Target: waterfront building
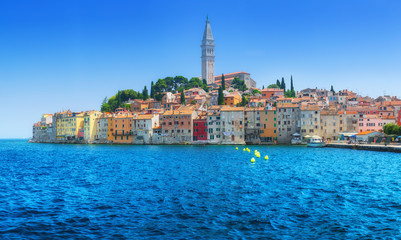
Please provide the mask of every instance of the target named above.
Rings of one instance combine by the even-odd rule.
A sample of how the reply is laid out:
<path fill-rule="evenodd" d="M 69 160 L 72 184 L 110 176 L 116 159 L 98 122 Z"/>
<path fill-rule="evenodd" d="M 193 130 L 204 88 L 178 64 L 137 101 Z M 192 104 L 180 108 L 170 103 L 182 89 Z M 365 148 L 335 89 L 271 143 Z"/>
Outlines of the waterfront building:
<path fill-rule="evenodd" d="M 390 115 L 391 116 L 380 116 L 382 119 L 382 126 L 386 125 L 387 124 L 396 124 L 397 122 L 396 123 L 396 119 L 395 117 Z"/>
<path fill-rule="evenodd" d="M 339 131 L 345 133 L 354 133 L 358 132 L 358 120 L 359 116 L 358 112 L 354 111 L 340 111 L 338 112 L 339 118 Z"/>
<path fill-rule="evenodd" d="M 315 135 L 320 136 L 322 136 L 320 122 L 321 124 L 320 117 L 321 119 L 320 112 L 320 108 L 316 105 L 308 105 L 304 106 L 301 106 L 300 114 L 301 128 L 301 136 L 304 137 L 307 135 L 311 136 Z"/>
<path fill-rule="evenodd" d="M 277 141 L 277 112 L 276 108 L 269 105 L 269 106 L 265 107 L 260 113 L 260 137 L 261 143 L 267 144 L 276 143 Z"/>
<path fill-rule="evenodd" d="M 201 46 L 202 50 L 202 54 L 201 58 L 202 60 L 202 80 L 206 79 L 207 84 L 211 84 L 214 83 L 214 58 L 215 60 L 214 50 L 215 46 L 213 37 L 211 29 L 210 22 L 207 18 Z"/>
<path fill-rule="evenodd" d="M 398 115 L 397 122 L 400 127 L 401 125 L 401 110 L 398 111 Z"/>
<path fill-rule="evenodd" d="M 360 132 L 356 134 L 356 141 L 362 141 L 367 142 L 370 137 L 374 137 L 381 136 L 382 134 L 381 132 L 373 131 L 362 131 L 364 132 Z"/>
<path fill-rule="evenodd" d="M 133 139 L 133 143 L 138 144 L 148 144 L 152 143 L 153 131 L 153 129 L 159 127 L 159 115 L 157 114 L 142 114 L 134 117 L 133 122 L 134 120 L 133 129 L 134 135 L 135 135 Z"/>
<path fill-rule="evenodd" d="M 326 139 L 330 139 L 334 140 L 337 139 L 339 132 L 339 117 L 336 110 L 322 110 L 320 114 L 321 137 L 323 137 Z"/>
<path fill-rule="evenodd" d="M 382 132 L 383 130 L 383 119 L 377 115 L 363 115 L 358 118 L 358 132 L 364 132 L 371 131 Z"/>
<path fill-rule="evenodd" d="M 59 115 L 59 118 L 57 118 L 57 140 L 79 140 L 80 138 L 79 133 L 83 131 L 84 123 L 84 113 L 82 112 L 71 112 L 73 113 L 68 113 Z"/>
<path fill-rule="evenodd" d="M 132 140 L 133 132 L 132 127 L 133 129 L 133 115 L 130 113 L 120 113 L 113 117 L 111 123 L 112 121 L 112 136 L 115 138 L 112 138 L 113 143 L 124 144 L 129 144 L 133 142 Z"/>
<path fill-rule="evenodd" d="M 278 143 L 283 144 L 290 143 L 292 138 L 293 133 L 299 133 L 300 131 L 300 110 L 297 104 L 288 103 L 284 103 L 282 104 L 277 104 L 277 133 L 278 131 L 277 141 Z"/>
<path fill-rule="evenodd" d="M 200 143 L 207 143 L 208 139 L 208 134 L 207 115 L 200 115 L 195 119 L 193 121 L 193 142 Z"/>
<path fill-rule="evenodd" d="M 197 113 L 194 109 L 194 105 L 189 105 L 187 106 L 183 106 L 176 110 L 169 110 L 162 114 L 162 124 L 163 142 L 167 144 L 184 143 L 188 143 L 192 142 L 193 136 L 193 119 L 197 118 Z"/>
<path fill-rule="evenodd" d="M 84 113 L 84 125 L 83 129 L 84 131 L 83 137 L 85 141 L 89 143 L 94 141 L 95 139 L 96 134 L 97 130 L 96 130 L 98 119 L 101 115 L 102 114 L 101 112 L 92 110 L 93 111 L 88 111 Z"/>
<path fill-rule="evenodd" d="M 110 129 L 112 126 L 112 114 L 108 113 L 104 113 L 100 115 L 96 122 L 96 131 L 95 140 L 99 141 L 100 143 L 104 143 L 108 141 L 112 141 L 112 131 L 110 131 Z"/>
<path fill-rule="evenodd" d="M 224 96 L 224 105 L 225 105 L 229 106 L 234 107 L 239 103 L 241 102 L 241 98 L 242 98 L 241 94 L 238 92 L 230 92 Z"/>
<path fill-rule="evenodd" d="M 267 99 L 274 97 L 284 97 L 284 89 L 274 88 L 269 88 L 265 89 L 262 89 L 262 98 Z"/>
<path fill-rule="evenodd" d="M 238 107 L 222 106 L 220 112 L 222 124 L 222 133 L 221 144 L 245 144 L 245 134 L 243 125 L 244 121 L 244 107 Z"/>
<path fill-rule="evenodd" d="M 257 144 L 261 142 L 260 137 L 260 124 L 261 112 L 265 110 L 264 109 L 263 107 L 258 107 L 254 108 L 246 108 L 244 111 L 244 116 L 245 136 L 245 142 L 251 144 Z"/>
<path fill-rule="evenodd" d="M 222 136 L 221 130 L 222 130 L 221 118 L 220 114 L 221 106 L 215 105 L 217 106 L 213 106 L 209 107 L 207 117 L 207 132 L 208 142 L 212 144 L 218 144 L 221 142 Z"/>

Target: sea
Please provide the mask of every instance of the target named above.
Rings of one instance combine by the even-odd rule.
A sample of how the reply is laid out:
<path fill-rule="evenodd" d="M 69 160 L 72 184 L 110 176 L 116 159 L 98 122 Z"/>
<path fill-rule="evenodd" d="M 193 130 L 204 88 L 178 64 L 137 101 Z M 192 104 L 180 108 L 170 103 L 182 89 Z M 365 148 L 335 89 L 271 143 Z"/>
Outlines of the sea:
<path fill-rule="evenodd" d="M 396 153 L 327 148 L 308 148 L 304 146 L 193 146 L 90 145 L 29 143 L 25 140 L 0 140 L 0 239 L 401 239 L 401 154 Z M 255 149 L 260 153 L 260 159 L 255 154 Z M 250 152 L 243 150 L 249 148 Z"/>

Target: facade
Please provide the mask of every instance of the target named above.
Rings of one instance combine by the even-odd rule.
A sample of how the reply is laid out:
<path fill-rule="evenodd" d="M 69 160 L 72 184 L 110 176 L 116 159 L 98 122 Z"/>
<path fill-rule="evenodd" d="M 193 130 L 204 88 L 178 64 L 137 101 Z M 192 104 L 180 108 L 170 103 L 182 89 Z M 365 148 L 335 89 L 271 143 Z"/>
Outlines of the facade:
<path fill-rule="evenodd" d="M 134 118 L 133 131 L 135 135 L 133 139 L 133 143 L 140 144 L 148 144 L 152 143 L 153 131 L 153 129 L 159 127 L 159 115 L 157 114 L 142 114 L 144 115 L 139 115 Z"/>
<path fill-rule="evenodd" d="M 277 142 L 280 144 L 287 144 L 291 142 L 292 136 L 295 133 L 299 133 L 300 131 L 300 110 L 297 104 L 285 103 L 283 104 L 277 104 L 277 133 L 278 131 Z"/>
<path fill-rule="evenodd" d="M 257 108 L 249 108 L 245 109 L 244 114 L 245 137 L 245 141 L 248 145 L 248 143 L 253 144 L 257 144 L 261 142 L 260 137 L 260 117 L 261 112 L 265 109 L 263 107 L 259 107 Z"/>
<path fill-rule="evenodd" d="M 244 81 L 247 88 L 256 88 L 256 82 L 250 77 L 250 73 L 249 73 L 241 71 L 240 72 L 236 72 L 232 73 L 224 74 L 226 84 L 230 86 L 234 78 L 239 78 L 239 79 Z M 219 75 L 214 78 L 215 81 L 213 82 L 217 84 L 217 85 L 221 85 L 222 77 L 222 75 Z"/>
<path fill-rule="evenodd" d="M 267 106 L 269 107 L 263 108 L 265 109 L 260 112 L 260 123 L 261 127 L 260 128 L 260 137 L 261 143 L 267 144 L 267 143 L 271 144 L 277 142 L 277 112 L 276 108 L 274 108 Z"/>
<path fill-rule="evenodd" d="M 235 107 L 241 100 L 241 96 L 239 92 L 233 92 L 226 94 L 224 97 L 224 105 L 231 106 L 231 107 Z"/>
<path fill-rule="evenodd" d="M 97 119 L 96 124 L 96 131 L 95 140 L 96 140 L 100 142 L 107 142 L 108 140 L 109 135 L 112 136 L 112 133 L 110 132 L 109 125 L 112 126 L 112 115 L 110 114 L 104 113 Z"/>
<path fill-rule="evenodd" d="M 305 106 L 301 106 L 300 116 L 301 126 L 301 136 L 304 137 L 307 135 L 312 136 L 314 135 L 321 136 L 321 128 L 320 123 L 321 125 L 320 117 L 321 119 L 320 113 L 320 109 L 318 106 L 314 105 L 307 105 Z"/>
<path fill-rule="evenodd" d="M 383 119 L 376 115 L 365 115 L 363 116 L 358 118 L 358 133 L 375 131 L 378 132 L 382 132 L 383 130 Z"/>
<path fill-rule="evenodd" d="M 68 114 L 62 115 L 61 114 L 59 118 L 57 118 L 57 140 L 80 140 L 80 135 L 79 137 L 80 130 L 83 131 L 84 123 L 84 113 L 80 112 L 78 113 L 74 112 Z"/>
<path fill-rule="evenodd" d="M 133 121 L 134 120 L 132 115 L 128 113 L 123 113 L 116 116 L 112 119 L 112 130 L 113 130 L 112 134 L 113 138 L 112 139 L 113 143 L 123 144 L 127 144 L 132 143 L 132 139 L 133 133 L 132 129 Z"/>
<path fill-rule="evenodd" d="M 332 110 L 322 110 L 320 114 L 321 138 L 322 136 L 326 139 L 330 139 L 334 140 L 337 139 L 339 132 L 339 116 L 338 116 L 336 111 Z"/>
<path fill-rule="evenodd" d="M 222 136 L 221 129 L 222 131 L 222 125 L 220 113 L 221 106 L 213 106 L 208 109 L 207 120 L 207 130 L 208 134 L 207 135 L 208 139 L 208 143 L 213 144 L 218 144 L 221 142 Z"/>
<path fill-rule="evenodd" d="M 271 98 L 274 97 L 284 97 L 284 91 L 283 89 L 275 88 L 269 88 L 265 89 L 262 89 L 262 98 L 265 99 Z"/>
<path fill-rule="evenodd" d="M 245 134 L 243 125 L 244 123 L 244 107 L 235 107 L 223 106 L 220 111 L 221 118 L 222 124 L 222 133 L 221 138 L 222 136 L 221 144 L 245 144 Z"/>
<path fill-rule="evenodd" d="M 98 111 L 89 111 L 84 113 L 84 128 L 83 126 L 84 134 L 84 140 L 87 142 L 92 142 L 96 139 L 95 138 L 97 131 L 96 129 L 98 120 L 102 113 Z"/>
<path fill-rule="evenodd" d="M 339 119 L 339 131 L 345 133 L 354 133 L 358 132 L 358 118 L 359 116 L 357 112 L 355 111 L 340 111 L 339 113 L 338 111 Z"/>
<path fill-rule="evenodd" d="M 208 139 L 208 131 L 207 116 L 198 116 L 197 118 L 193 120 L 193 141 L 195 142 L 206 143 Z"/>
<path fill-rule="evenodd" d="M 190 106 L 183 106 L 176 110 L 166 111 L 162 116 L 162 126 L 163 142 L 166 144 L 171 144 L 188 143 L 192 142 L 193 136 L 193 120 L 198 116 L 193 106 L 189 105 Z"/>
<path fill-rule="evenodd" d="M 201 55 L 202 63 L 202 80 L 206 79 L 207 84 L 211 84 L 214 83 L 214 58 L 215 60 L 214 49 L 215 45 L 210 25 L 210 21 L 207 19 L 201 46 L 202 50 L 202 57 Z"/>

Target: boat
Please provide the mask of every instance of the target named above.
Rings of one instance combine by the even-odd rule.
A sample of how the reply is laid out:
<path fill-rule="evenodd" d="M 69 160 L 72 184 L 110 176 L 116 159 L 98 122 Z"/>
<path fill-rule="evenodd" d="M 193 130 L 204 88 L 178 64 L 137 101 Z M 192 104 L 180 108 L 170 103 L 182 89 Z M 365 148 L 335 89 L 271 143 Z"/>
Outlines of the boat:
<path fill-rule="evenodd" d="M 325 147 L 326 145 L 326 144 L 322 139 L 321 137 L 315 135 L 308 139 L 307 146 L 310 147 L 314 147 L 316 148 L 321 147 Z"/>
<path fill-rule="evenodd" d="M 293 145 L 297 145 L 302 144 L 301 135 L 299 133 L 295 133 L 292 135 L 293 137 L 291 140 L 291 144 Z"/>

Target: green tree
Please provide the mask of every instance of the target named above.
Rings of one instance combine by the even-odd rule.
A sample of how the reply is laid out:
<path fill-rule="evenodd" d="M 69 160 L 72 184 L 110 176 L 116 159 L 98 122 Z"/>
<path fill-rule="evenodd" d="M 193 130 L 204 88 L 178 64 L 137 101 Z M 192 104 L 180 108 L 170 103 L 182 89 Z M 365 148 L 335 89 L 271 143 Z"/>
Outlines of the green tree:
<path fill-rule="evenodd" d="M 246 106 L 248 104 L 248 100 L 245 95 L 242 95 L 241 102 L 240 101 L 239 106 Z"/>
<path fill-rule="evenodd" d="M 202 81 L 204 86 L 205 84 L 207 87 L 207 83 L 206 79 L 203 79 Z"/>
<path fill-rule="evenodd" d="M 282 78 L 280 88 L 284 90 L 285 91 L 286 90 L 286 86 L 285 81 L 283 76 Z"/>
<path fill-rule="evenodd" d="M 223 73 L 222 75 L 222 80 L 221 85 L 223 90 L 225 90 L 226 89 L 225 78 Z"/>
<path fill-rule="evenodd" d="M 264 89 L 264 85 L 262 85 L 262 91 Z"/>
<path fill-rule="evenodd" d="M 218 90 L 218 105 L 224 105 L 224 95 L 222 87 L 220 86 Z"/>
<path fill-rule="evenodd" d="M 180 98 L 182 106 L 183 105 L 187 104 L 186 103 L 186 101 L 184 91 L 182 91 L 181 94 Z"/>
<path fill-rule="evenodd" d="M 335 92 L 332 84 L 331 87 L 330 92 L 331 90 L 334 95 L 335 93 Z"/>
<path fill-rule="evenodd" d="M 143 90 L 142 93 L 142 98 L 143 100 L 147 100 L 149 98 L 148 91 L 146 85 L 145 85 Z"/>
<path fill-rule="evenodd" d="M 255 95 L 259 93 L 260 94 L 262 93 L 258 90 L 256 89 L 255 88 L 252 92 L 252 95 Z"/>
<path fill-rule="evenodd" d="M 280 79 L 277 79 L 276 83 L 277 87 L 278 85 L 280 89 L 281 88 L 281 84 L 279 80 Z"/>
<path fill-rule="evenodd" d="M 155 95 L 154 90 L 154 84 L 152 80 L 151 83 L 151 88 L 150 93 L 150 97 L 152 98 L 156 97 L 153 95 Z"/>
<path fill-rule="evenodd" d="M 244 80 L 240 80 L 239 78 L 235 77 L 232 82 L 232 86 L 234 89 L 238 89 L 240 91 L 246 91 L 248 89 L 246 85 Z"/>
<path fill-rule="evenodd" d="M 294 88 L 293 83 L 293 79 L 291 74 L 291 87 L 290 92 L 291 90 L 291 97 L 295 97 L 296 94 Z"/>
<path fill-rule="evenodd" d="M 196 105 L 196 101 L 194 100 L 192 100 L 191 103 L 191 105 Z"/>
<path fill-rule="evenodd" d="M 276 84 L 271 84 L 266 88 L 280 88 L 280 86 Z"/>

